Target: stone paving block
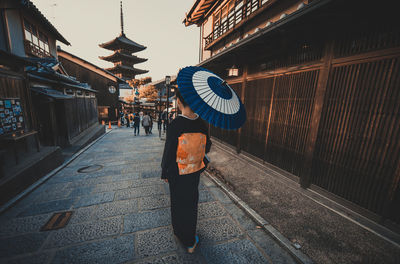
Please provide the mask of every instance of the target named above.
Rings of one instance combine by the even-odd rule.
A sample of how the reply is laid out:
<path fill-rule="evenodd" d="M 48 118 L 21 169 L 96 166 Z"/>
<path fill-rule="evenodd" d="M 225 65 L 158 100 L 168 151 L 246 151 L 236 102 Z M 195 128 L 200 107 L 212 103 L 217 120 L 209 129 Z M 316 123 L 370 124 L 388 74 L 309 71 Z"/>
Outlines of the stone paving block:
<path fill-rule="evenodd" d="M 161 178 L 161 170 L 152 170 L 150 171 L 145 171 L 141 173 L 141 177 L 144 178 Z"/>
<path fill-rule="evenodd" d="M 61 211 L 68 210 L 74 202 L 76 200 L 72 198 L 68 199 L 58 200 L 36 204 L 31 205 L 33 206 L 28 207 L 22 212 L 18 214 L 18 217 L 22 217 L 36 215 L 43 214 L 51 212 L 56 212 Z"/>
<path fill-rule="evenodd" d="M 81 242 L 85 241 L 89 241 L 95 239 L 105 238 L 111 236 L 116 235 L 120 233 L 121 221 L 121 217 L 114 217 L 98 221 L 69 225 L 62 229 L 51 231 L 45 232 L 51 234 L 44 247 L 45 248 L 51 248 L 60 247 Z"/>
<path fill-rule="evenodd" d="M 141 198 L 139 198 L 139 205 L 140 211 L 144 211 L 156 209 L 160 208 L 169 207 L 170 205 L 170 199 L 169 195 L 155 195 L 157 196 L 152 196 Z"/>
<path fill-rule="evenodd" d="M 94 186 L 79 186 L 81 187 L 71 188 L 70 189 L 69 197 L 85 196 L 86 195 L 90 194 L 94 188 Z"/>
<path fill-rule="evenodd" d="M 256 242 L 260 248 L 262 248 L 272 261 L 273 263 L 292 264 L 297 262 L 289 255 L 289 253 L 280 247 L 275 240 L 270 237 L 263 229 L 257 229 L 255 230 L 251 230 L 247 231 L 248 234 L 250 238 Z"/>
<path fill-rule="evenodd" d="M 39 264 L 48 263 L 52 255 L 52 253 L 38 253 L 40 254 L 36 254 L 23 257 L 8 259 L 5 262 L 5 263 L 10 264 Z"/>
<path fill-rule="evenodd" d="M 130 172 L 130 173 L 114 175 L 111 176 L 113 182 L 116 181 L 132 180 L 136 180 L 140 178 L 140 173 L 138 172 Z"/>
<path fill-rule="evenodd" d="M 198 264 L 202 263 L 199 258 L 199 257 L 196 253 L 191 255 L 190 254 L 180 255 L 175 254 L 173 255 L 167 256 L 162 258 L 163 263 L 166 264 L 173 264 L 177 263 L 184 264 Z"/>
<path fill-rule="evenodd" d="M 207 203 L 199 203 L 198 210 L 198 219 L 211 218 L 215 217 L 219 217 L 227 215 L 227 213 L 224 208 L 220 206 L 218 202 L 211 202 Z"/>
<path fill-rule="evenodd" d="M 4 238 L 0 238 L 0 263 L 3 263 L 2 259 L 5 258 L 22 254 L 34 252 L 38 250 L 44 242 L 49 234 L 47 233 L 30 233 L 32 234 L 27 234 L 11 237 Z"/>
<path fill-rule="evenodd" d="M 132 187 L 152 186 L 153 185 L 163 185 L 166 183 L 159 178 L 147 178 L 145 179 L 141 179 L 133 180 L 132 183 Z"/>
<path fill-rule="evenodd" d="M 47 181 L 49 182 L 47 183 L 63 183 L 77 181 L 82 180 L 86 178 L 86 175 L 84 174 L 77 174 L 75 175 L 71 175 L 60 177 L 53 177 Z"/>
<path fill-rule="evenodd" d="M 204 189 L 205 190 L 199 190 L 199 203 L 215 201 L 215 199 L 208 190 Z"/>
<path fill-rule="evenodd" d="M 120 200 L 136 198 L 148 196 L 152 196 L 156 195 L 165 194 L 165 191 L 162 186 L 158 185 L 154 185 L 156 186 L 149 186 L 134 188 L 124 190 L 120 190 L 116 192 L 115 198 L 116 200 Z"/>
<path fill-rule="evenodd" d="M 138 204 L 138 200 L 136 199 L 132 199 L 130 200 L 124 200 L 107 203 L 99 204 L 95 210 L 93 215 L 91 216 L 95 219 L 111 217 L 111 216 L 124 215 L 135 212 L 138 212 L 139 209 Z"/>
<path fill-rule="evenodd" d="M 40 228 L 49 220 L 52 214 L 42 214 L 42 215 L 14 218 L 9 219 L 0 222 L 0 237 L 23 234 L 24 233 L 39 232 Z"/>
<path fill-rule="evenodd" d="M 240 240 L 233 242 L 222 244 L 199 247 L 206 260 L 210 264 L 230 263 L 239 264 L 246 264 L 250 263 L 254 264 L 261 263 L 271 263 L 265 257 L 261 255 L 257 248 L 251 242 L 247 240 Z"/>
<path fill-rule="evenodd" d="M 69 186 L 69 183 L 65 184 L 52 184 L 47 188 L 43 190 L 34 192 L 34 195 L 33 193 L 35 203 L 48 201 L 65 199 L 68 198 L 69 194 L 72 191 L 66 186 Z"/>
<path fill-rule="evenodd" d="M 257 224 L 251 219 L 249 215 L 248 215 L 236 205 L 232 203 L 233 204 L 225 204 L 224 206 L 225 208 L 232 217 L 233 218 L 237 221 L 238 221 L 242 228 L 243 228 L 246 230 L 253 230 L 257 228 Z"/>
<path fill-rule="evenodd" d="M 88 243 L 81 245 L 71 247 L 56 252 L 54 257 L 52 263 L 56 264 L 61 263 L 79 264 L 82 263 L 102 263 L 106 264 L 113 263 L 123 263 L 127 261 L 131 260 L 135 257 L 134 244 L 134 235 L 128 235 L 96 242 Z"/>
<path fill-rule="evenodd" d="M 71 182 L 68 187 L 78 187 L 95 185 L 104 183 L 108 183 L 113 181 L 111 176 L 103 176 L 105 177 L 90 178 L 77 181 Z"/>
<path fill-rule="evenodd" d="M 93 205 L 93 206 L 77 208 L 72 210 L 73 212 L 73 213 L 70 220 L 69 219 L 68 225 L 85 222 L 93 220 L 92 216 L 94 212 L 97 207 L 97 205 Z"/>
<path fill-rule="evenodd" d="M 171 223 L 170 209 L 165 208 L 166 209 L 161 209 L 145 212 L 132 214 L 124 216 L 124 224 L 123 233 L 129 233 L 147 229 L 151 229 L 172 224 Z"/>
<path fill-rule="evenodd" d="M 207 189 L 216 197 L 216 199 L 222 203 L 226 204 L 233 203 L 232 201 L 220 188 L 216 187 L 211 187 Z"/>
<path fill-rule="evenodd" d="M 177 249 L 177 246 L 173 237 L 172 230 L 170 227 L 166 227 L 158 229 L 149 231 L 137 234 L 137 252 L 140 257 L 146 257 L 153 256 L 173 251 Z"/>
<path fill-rule="evenodd" d="M 124 180 L 126 181 L 121 181 L 111 182 L 103 184 L 100 184 L 96 185 L 92 192 L 94 193 L 103 192 L 113 191 L 130 188 L 132 185 L 132 181 L 128 181 Z"/>
<path fill-rule="evenodd" d="M 214 182 L 203 173 L 204 174 L 201 174 L 200 182 L 207 187 L 214 187 L 216 186 Z"/>
<path fill-rule="evenodd" d="M 164 264 L 164 261 L 160 258 L 150 258 L 146 260 L 136 261 L 128 262 L 125 264 Z"/>
<path fill-rule="evenodd" d="M 236 238 L 243 237 L 243 234 L 239 227 L 228 217 L 224 217 L 222 218 L 216 218 L 198 221 L 197 231 L 198 230 L 199 237 L 203 243 L 213 243 L 217 242 L 231 239 Z"/>
<path fill-rule="evenodd" d="M 102 193 L 98 193 L 80 197 L 80 199 L 74 204 L 74 208 L 82 207 L 87 206 L 104 203 L 113 201 L 115 193 L 113 192 L 106 192 Z"/>

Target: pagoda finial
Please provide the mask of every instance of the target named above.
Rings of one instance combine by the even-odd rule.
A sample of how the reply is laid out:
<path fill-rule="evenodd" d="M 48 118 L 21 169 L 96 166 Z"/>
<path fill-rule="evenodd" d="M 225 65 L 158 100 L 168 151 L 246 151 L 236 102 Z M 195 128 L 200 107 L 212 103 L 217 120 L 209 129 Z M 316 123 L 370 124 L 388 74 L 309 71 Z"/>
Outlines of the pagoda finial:
<path fill-rule="evenodd" d="M 123 17 L 122 2 L 122 1 L 120 1 L 120 7 L 121 11 L 120 9 L 121 15 L 121 33 L 123 36 L 124 32 Z"/>

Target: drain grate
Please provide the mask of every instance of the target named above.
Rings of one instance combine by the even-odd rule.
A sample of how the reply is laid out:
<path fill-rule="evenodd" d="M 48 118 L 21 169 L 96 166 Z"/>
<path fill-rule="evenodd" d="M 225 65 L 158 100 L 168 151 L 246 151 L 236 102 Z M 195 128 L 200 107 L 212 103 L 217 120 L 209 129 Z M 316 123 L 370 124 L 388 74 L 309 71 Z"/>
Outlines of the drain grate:
<path fill-rule="evenodd" d="M 46 231 L 59 229 L 65 227 L 70 219 L 72 215 L 73 211 L 67 211 L 65 212 L 55 213 L 50 219 L 41 229 L 41 231 Z"/>
<path fill-rule="evenodd" d="M 77 170 L 80 173 L 88 173 L 100 170 L 104 167 L 101 165 L 93 164 L 95 165 L 86 166 L 81 168 Z"/>

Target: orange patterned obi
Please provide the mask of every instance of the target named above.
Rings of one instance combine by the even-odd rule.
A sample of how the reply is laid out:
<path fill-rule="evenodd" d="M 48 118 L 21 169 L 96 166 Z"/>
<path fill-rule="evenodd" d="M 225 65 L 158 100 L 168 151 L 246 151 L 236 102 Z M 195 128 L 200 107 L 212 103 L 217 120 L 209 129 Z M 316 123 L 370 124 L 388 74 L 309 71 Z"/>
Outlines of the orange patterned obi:
<path fill-rule="evenodd" d="M 205 167 L 203 160 L 205 155 L 206 141 L 206 135 L 199 133 L 184 133 L 178 138 L 177 157 L 176 161 L 178 165 L 179 175 L 190 174 L 198 171 Z"/>

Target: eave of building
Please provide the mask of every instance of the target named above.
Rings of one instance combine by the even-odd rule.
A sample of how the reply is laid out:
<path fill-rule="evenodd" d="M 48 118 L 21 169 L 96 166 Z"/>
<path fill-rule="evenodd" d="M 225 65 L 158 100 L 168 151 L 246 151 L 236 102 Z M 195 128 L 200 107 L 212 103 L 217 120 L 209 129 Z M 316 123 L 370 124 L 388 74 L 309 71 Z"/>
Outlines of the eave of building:
<path fill-rule="evenodd" d="M 185 26 L 189 26 L 193 24 L 195 24 L 199 25 L 203 21 L 205 16 L 209 11 L 212 7 L 216 6 L 224 0 L 197 0 L 189 12 L 186 16 L 183 22 Z"/>
<path fill-rule="evenodd" d="M 146 49 L 146 47 L 135 42 L 129 39 L 124 35 L 126 34 L 121 34 L 120 36 L 108 42 L 103 43 L 98 45 L 101 47 L 110 50 L 114 50 L 112 51 L 123 49 L 129 51 L 133 53 Z"/>
<path fill-rule="evenodd" d="M 30 15 L 35 19 L 40 22 L 43 27 L 48 30 L 49 33 L 53 35 L 56 40 L 58 40 L 67 45 L 71 45 L 70 44 L 49 21 L 40 11 L 30 0 L 12 0 L 14 1 L 9 1 L 0 3 L 0 8 L 12 9 L 16 8 L 14 9 L 20 8 L 25 12 Z"/>
<path fill-rule="evenodd" d="M 115 66 L 111 68 L 109 68 L 105 69 L 116 74 L 121 73 L 125 73 L 137 75 L 139 74 L 143 74 L 148 72 L 148 70 L 143 70 L 127 66 L 121 65 L 117 65 Z"/>
<path fill-rule="evenodd" d="M 267 27 L 262 28 L 257 32 L 241 40 L 237 43 L 225 48 L 224 50 L 199 63 L 197 66 L 206 66 L 219 60 L 223 60 L 228 56 L 234 53 L 236 53 L 242 48 L 244 48 L 253 42 L 263 37 L 267 37 L 272 33 L 283 28 L 284 26 L 295 23 L 297 19 L 298 19 L 326 5 L 331 2 L 334 2 L 334 0 L 321 0 L 319 1 L 312 2 L 303 8 L 298 10 L 279 20 L 275 22 L 271 25 Z"/>
<path fill-rule="evenodd" d="M 235 32 L 239 29 L 246 25 L 249 21 L 251 21 L 256 17 L 262 14 L 263 13 L 278 1 L 279 0 L 270 0 L 260 8 L 254 12 L 242 19 L 242 21 L 234 26 L 216 39 L 210 43 L 205 47 L 205 50 L 209 50 L 216 44 L 222 41 L 223 40 L 233 32 Z"/>
<path fill-rule="evenodd" d="M 115 82 L 124 82 L 126 81 L 122 79 L 112 73 L 93 64 L 78 57 L 77 56 L 60 49 L 58 49 L 57 52 L 58 56 L 68 60 L 81 66 L 98 74 Z"/>
<path fill-rule="evenodd" d="M 129 62 L 135 64 L 144 62 L 148 60 L 149 59 L 144 58 L 140 58 L 136 56 L 132 55 L 125 54 L 118 51 L 115 51 L 114 53 L 108 56 L 101 56 L 99 57 L 100 59 L 112 62 L 124 61 Z"/>

